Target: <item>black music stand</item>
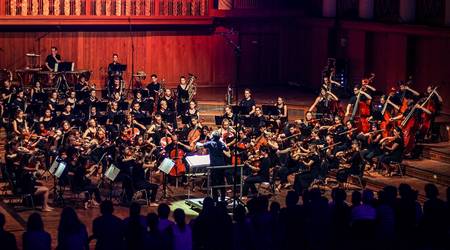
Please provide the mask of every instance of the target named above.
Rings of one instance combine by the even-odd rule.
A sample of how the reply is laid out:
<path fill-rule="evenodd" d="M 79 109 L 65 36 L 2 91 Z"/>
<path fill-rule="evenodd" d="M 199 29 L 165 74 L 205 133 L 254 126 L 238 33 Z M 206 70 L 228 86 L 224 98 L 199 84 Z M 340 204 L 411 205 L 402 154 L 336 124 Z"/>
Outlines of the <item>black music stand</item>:
<path fill-rule="evenodd" d="M 58 91 L 61 96 L 66 96 L 69 89 L 69 88 L 65 74 L 74 70 L 74 62 L 61 62 L 55 64 L 55 68 L 54 70 L 59 73 L 57 81 L 55 86 L 55 90 Z"/>
<path fill-rule="evenodd" d="M 262 109 L 263 115 L 275 116 L 280 115 L 278 110 L 277 107 L 270 105 L 262 105 Z"/>

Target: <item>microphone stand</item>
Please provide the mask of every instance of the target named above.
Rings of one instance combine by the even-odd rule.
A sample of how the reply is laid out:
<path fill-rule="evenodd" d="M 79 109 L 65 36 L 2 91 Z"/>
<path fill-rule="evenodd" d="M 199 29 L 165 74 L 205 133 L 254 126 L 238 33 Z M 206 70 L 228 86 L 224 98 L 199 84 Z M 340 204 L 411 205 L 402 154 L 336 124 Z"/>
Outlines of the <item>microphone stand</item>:
<path fill-rule="evenodd" d="M 238 91 L 238 85 L 240 80 L 240 76 L 241 48 L 239 44 L 240 42 L 239 33 L 236 32 L 238 36 L 238 45 L 227 35 L 235 33 L 232 28 L 231 31 L 226 33 L 219 33 L 224 37 L 226 41 L 232 48 L 235 56 L 235 80 L 234 84 L 235 94 L 235 104 L 239 106 Z M 235 160 L 233 171 L 233 213 L 236 211 L 237 201 L 242 202 L 237 196 L 237 184 L 238 174 L 237 170 L 238 166 L 238 162 L 239 161 Z M 236 144 L 240 140 L 239 136 L 240 124 L 239 120 L 236 129 Z M 238 149 L 237 145 L 234 145 L 234 157 L 237 157 L 238 153 Z M 240 176 L 240 183 L 242 183 L 243 176 Z M 242 190 L 242 184 L 240 189 Z M 230 102 L 231 104 L 231 99 Z M 242 191 L 241 193 L 242 196 Z"/>

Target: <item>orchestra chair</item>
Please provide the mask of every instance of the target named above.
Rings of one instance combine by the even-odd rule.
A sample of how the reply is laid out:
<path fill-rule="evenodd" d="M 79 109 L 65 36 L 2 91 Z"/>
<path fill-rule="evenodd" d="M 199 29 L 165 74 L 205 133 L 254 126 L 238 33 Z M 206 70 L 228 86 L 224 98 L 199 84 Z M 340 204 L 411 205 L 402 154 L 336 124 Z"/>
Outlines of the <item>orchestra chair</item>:
<path fill-rule="evenodd" d="M 400 177 L 403 177 L 404 175 L 404 166 L 401 164 L 402 160 L 401 158 L 401 160 L 397 162 L 398 161 L 391 161 L 389 164 L 390 170 L 390 174 L 392 174 L 391 168 L 392 169 L 398 170 L 396 171 L 398 172 Z"/>
<path fill-rule="evenodd" d="M 150 203 L 150 195 L 145 188 L 140 190 L 135 190 L 133 193 L 132 203 L 133 202 L 137 202 L 139 201 L 139 197 L 144 197 L 147 205 L 148 207 Z"/>
<path fill-rule="evenodd" d="M 270 171 L 269 180 L 270 181 L 257 183 L 255 184 L 258 192 L 258 195 L 263 195 L 263 191 L 265 194 L 269 194 L 273 196 L 276 195 L 276 191 L 275 186 L 276 177 L 275 175 L 277 171 L 275 171 L 279 169 L 279 166 L 274 166 L 276 167 L 270 168 Z"/>

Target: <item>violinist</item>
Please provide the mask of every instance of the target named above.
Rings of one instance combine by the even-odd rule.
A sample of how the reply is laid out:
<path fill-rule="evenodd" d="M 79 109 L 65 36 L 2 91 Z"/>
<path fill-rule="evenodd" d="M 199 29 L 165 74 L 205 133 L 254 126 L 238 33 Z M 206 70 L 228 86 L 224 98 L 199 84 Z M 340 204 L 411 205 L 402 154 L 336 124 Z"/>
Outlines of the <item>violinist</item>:
<path fill-rule="evenodd" d="M 134 95 L 134 98 L 131 103 L 132 107 L 135 103 L 139 103 L 141 106 L 142 108 L 143 104 L 144 106 L 145 100 L 143 97 L 141 90 L 137 90 Z"/>
<path fill-rule="evenodd" d="M 118 162 L 118 167 L 120 170 L 119 174 L 116 179 L 118 181 L 122 183 L 122 186 L 125 192 L 125 196 L 124 196 L 122 201 L 126 204 L 130 203 L 132 201 L 133 193 L 132 179 L 131 174 L 132 174 L 132 170 L 136 165 L 137 164 L 134 155 L 133 151 L 130 146 L 126 146 L 123 150 Z"/>
<path fill-rule="evenodd" d="M 366 145 L 367 145 L 365 149 L 361 150 L 361 155 L 365 161 L 366 160 L 370 165 L 373 165 L 373 158 L 377 157 L 382 154 L 382 152 L 379 146 L 379 143 L 382 138 L 382 131 L 378 130 L 378 125 L 374 122 L 371 127 L 371 131 L 367 133 L 362 133 L 362 131 L 358 137 L 358 138 L 362 138 Z"/>
<path fill-rule="evenodd" d="M 58 92 L 54 91 L 50 94 L 50 96 L 47 102 L 47 108 L 50 109 L 53 115 L 56 115 L 56 107 L 58 104 Z"/>
<path fill-rule="evenodd" d="M 72 109 L 72 111 L 75 107 L 77 103 L 77 101 L 76 92 L 72 90 L 69 93 L 69 95 L 65 102 L 65 105 L 70 105 Z"/>
<path fill-rule="evenodd" d="M 173 111 L 170 111 L 168 108 L 168 104 L 166 100 L 162 99 L 160 102 L 159 108 L 157 112 L 155 113 L 161 116 L 163 122 L 168 123 L 170 123 L 172 127 L 176 127 L 176 118 Z"/>
<path fill-rule="evenodd" d="M 165 133 L 165 123 L 163 123 L 162 118 L 160 114 L 156 114 L 152 122 L 146 132 L 149 136 L 150 135 L 154 142 L 159 143 L 162 137 L 164 137 Z"/>
<path fill-rule="evenodd" d="M 245 116 L 252 115 L 254 112 L 255 114 L 256 106 L 256 102 L 252 98 L 250 89 L 245 89 L 244 92 L 244 99 L 241 100 L 239 104 L 239 105 L 242 109 L 242 114 L 240 115 L 247 115 Z"/>
<path fill-rule="evenodd" d="M 66 120 L 72 123 L 75 119 L 73 112 L 72 107 L 70 104 L 66 104 L 63 111 L 59 116 L 59 120 Z"/>
<path fill-rule="evenodd" d="M 294 189 L 298 195 L 302 195 L 304 190 L 308 188 L 313 181 L 318 178 L 321 172 L 320 165 L 321 163 L 318 151 L 317 145 L 312 144 L 308 147 L 309 152 L 307 156 L 301 159 L 301 163 L 304 167 L 304 170 L 296 175 L 294 181 Z"/>
<path fill-rule="evenodd" d="M 14 99 L 11 104 L 12 108 L 12 109 L 14 112 L 20 109 L 25 111 L 26 106 L 26 102 L 24 98 L 24 91 L 20 89 L 19 89 L 16 94 Z"/>
<path fill-rule="evenodd" d="M 18 110 L 16 113 L 15 119 L 12 122 L 12 128 L 15 136 L 22 137 L 26 134 L 29 133 L 29 129 L 25 118 L 24 116 L 24 112 L 22 110 Z"/>
<path fill-rule="evenodd" d="M 258 194 L 255 184 L 263 182 L 268 182 L 270 178 L 270 168 L 272 167 L 272 163 L 269 154 L 269 149 L 266 147 L 261 147 L 259 151 L 259 159 L 257 159 L 260 163 L 257 165 L 252 162 L 245 164 L 252 170 L 253 174 L 246 177 L 244 181 L 243 189 L 242 194 L 246 198 L 249 194 L 249 189 L 253 197 Z"/>
<path fill-rule="evenodd" d="M 299 171 L 301 166 L 300 161 L 300 156 L 306 155 L 302 147 L 300 142 L 294 142 L 291 147 L 282 150 L 278 150 L 276 153 L 281 162 L 285 155 L 288 157 L 284 160 L 282 165 L 278 171 L 277 170 L 277 175 L 280 180 L 280 183 L 276 189 L 280 190 L 289 186 L 288 180 L 288 176 Z"/>
<path fill-rule="evenodd" d="M 98 119 L 100 115 L 97 111 L 97 110 L 96 106 L 91 106 L 89 110 L 89 113 L 87 117 L 84 117 L 84 114 L 81 114 L 83 118 L 89 120 L 89 119 L 93 119 L 97 121 L 97 119 Z"/>
<path fill-rule="evenodd" d="M 337 157 L 336 156 L 340 149 L 337 146 L 341 143 L 335 141 L 332 135 L 327 135 L 325 138 L 326 143 L 324 144 L 324 148 L 321 149 L 322 151 L 325 150 L 325 155 L 323 163 L 323 171 L 327 173 L 329 169 L 337 169 L 339 166 L 339 161 Z"/>
<path fill-rule="evenodd" d="M 393 132 L 394 136 L 392 137 L 387 137 L 383 138 L 380 142 L 381 146 L 380 146 L 383 153 L 382 155 L 378 157 L 378 162 L 377 169 L 385 169 L 390 175 L 389 162 L 400 162 L 405 149 L 402 129 L 396 126 Z M 387 145 L 389 141 L 391 145 Z"/>
<path fill-rule="evenodd" d="M 56 125 L 54 123 L 54 118 L 50 109 L 46 109 L 43 116 L 41 118 L 40 116 L 39 122 L 44 124 L 45 128 L 48 130 L 49 130 Z"/>
<path fill-rule="evenodd" d="M 311 111 L 307 111 L 305 115 L 305 119 L 304 120 L 299 122 L 299 128 L 303 135 L 306 137 L 310 136 L 313 130 L 317 123 L 313 117 L 313 115 Z"/>
<path fill-rule="evenodd" d="M 354 175 L 362 177 L 364 172 L 365 165 L 362 157 L 360 152 L 361 148 L 360 143 L 358 140 L 353 140 L 351 146 L 351 148 L 349 152 L 340 152 L 338 153 L 338 157 L 343 157 L 345 161 L 346 164 L 350 164 L 349 168 L 346 167 L 339 169 L 336 175 L 336 179 L 338 182 L 341 187 L 347 180 L 350 175 Z M 346 155 L 350 155 L 347 158 Z"/>
<path fill-rule="evenodd" d="M 228 147 L 235 142 L 236 131 L 230 125 L 230 121 L 226 119 L 224 119 L 223 121 L 222 119 L 222 124 L 218 131 L 223 141 L 226 143 L 227 147 Z"/>
<path fill-rule="evenodd" d="M 96 120 L 94 119 L 90 119 L 88 122 L 88 126 L 84 133 L 83 134 L 83 139 L 89 138 L 91 139 L 95 138 L 98 130 L 98 126 Z"/>
<path fill-rule="evenodd" d="M 159 187 L 157 184 L 151 183 L 146 179 L 145 170 L 143 164 L 143 162 L 137 162 L 133 167 L 131 173 L 131 177 L 132 183 L 134 190 L 146 190 L 147 194 L 149 194 L 150 202 L 149 206 L 154 207 L 158 206 L 157 202 L 155 204 L 158 189 Z"/>
<path fill-rule="evenodd" d="M 91 205 L 97 208 L 101 202 L 101 198 L 100 191 L 97 185 L 93 184 L 89 178 L 87 159 L 79 158 L 77 154 L 74 154 L 69 161 L 68 167 L 70 168 L 73 174 L 71 185 L 73 190 L 77 192 L 85 192 L 84 208 L 87 209 Z M 96 166 L 91 166 L 94 168 Z"/>

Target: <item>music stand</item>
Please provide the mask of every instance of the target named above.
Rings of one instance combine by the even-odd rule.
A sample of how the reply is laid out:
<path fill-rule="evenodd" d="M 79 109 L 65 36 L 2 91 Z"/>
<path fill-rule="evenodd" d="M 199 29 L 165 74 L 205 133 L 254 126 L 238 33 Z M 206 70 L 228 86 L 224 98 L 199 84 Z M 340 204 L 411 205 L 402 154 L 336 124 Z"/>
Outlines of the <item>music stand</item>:
<path fill-rule="evenodd" d="M 112 182 L 114 182 L 120 172 L 120 169 L 118 168 L 113 164 L 111 164 L 109 168 L 105 171 L 104 176 Z"/>
<path fill-rule="evenodd" d="M 54 71 L 57 72 L 61 72 L 74 71 L 75 62 L 61 62 L 60 63 L 56 63 L 55 66 Z"/>
<path fill-rule="evenodd" d="M 68 86 L 65 74 L 65 72 L 69 72 L 74 71 L 74 67 L 75 63 L 73 62 L 61 62 L 55 64 L 55 68 L 54 71 L 57 72 L 61 73 L 58 77 L 55 87 L 56 91 L 58 91 L 59 92 L 61 96 L 66 96 L 66 92 L 69 90 L 69 86 Z"/>
<path fill-rule="evenodd" d="M 232 111 L 233 113 L 238 115 L 242 115 L 244 112 L 245 111 L 243 107 L 237 105 L 233 105 L 232 107 Z"/>
<path fill-rule="evenodd" d="M 263 115 L 267 115 L 272 116 L 280 115 L 278 110 L 277 107 L 270 105 L 262 105 L 262 109 Z"/>
<path fill-rule="evenodd" d="M 169 158 L 165 158 L 161 163 L 159 167 L 158 168 L 163 174 L 163 194 L 161 198 L 163 199 L 167 199 L 167 176 L 175 165 L 175 162 Z"/>
<path fill-rule="evenodd" d="M 112 64 L 111 71 L 114 72 L 122 72 L 126 71 L 127 67 L 127 65 L 125 64 L 114 64 L 113 66 Z"/>
<path fill-rule="evenodd" d="M 65 201 L 63 197 L 63 188 L 60 184 L 59 190 L 58 191 L 58 186 L 57 179 L 61 178 L 66 168 L 66 164 L 61 158 L 57 157 L 52 164 L 49 170 L 49 174 L 53 175 L 54 181 L 54 185 L 53 189 L 54 193 L 54 199 L 53 199 L 55 204 L 61 203 L 64 207 Z"/>

